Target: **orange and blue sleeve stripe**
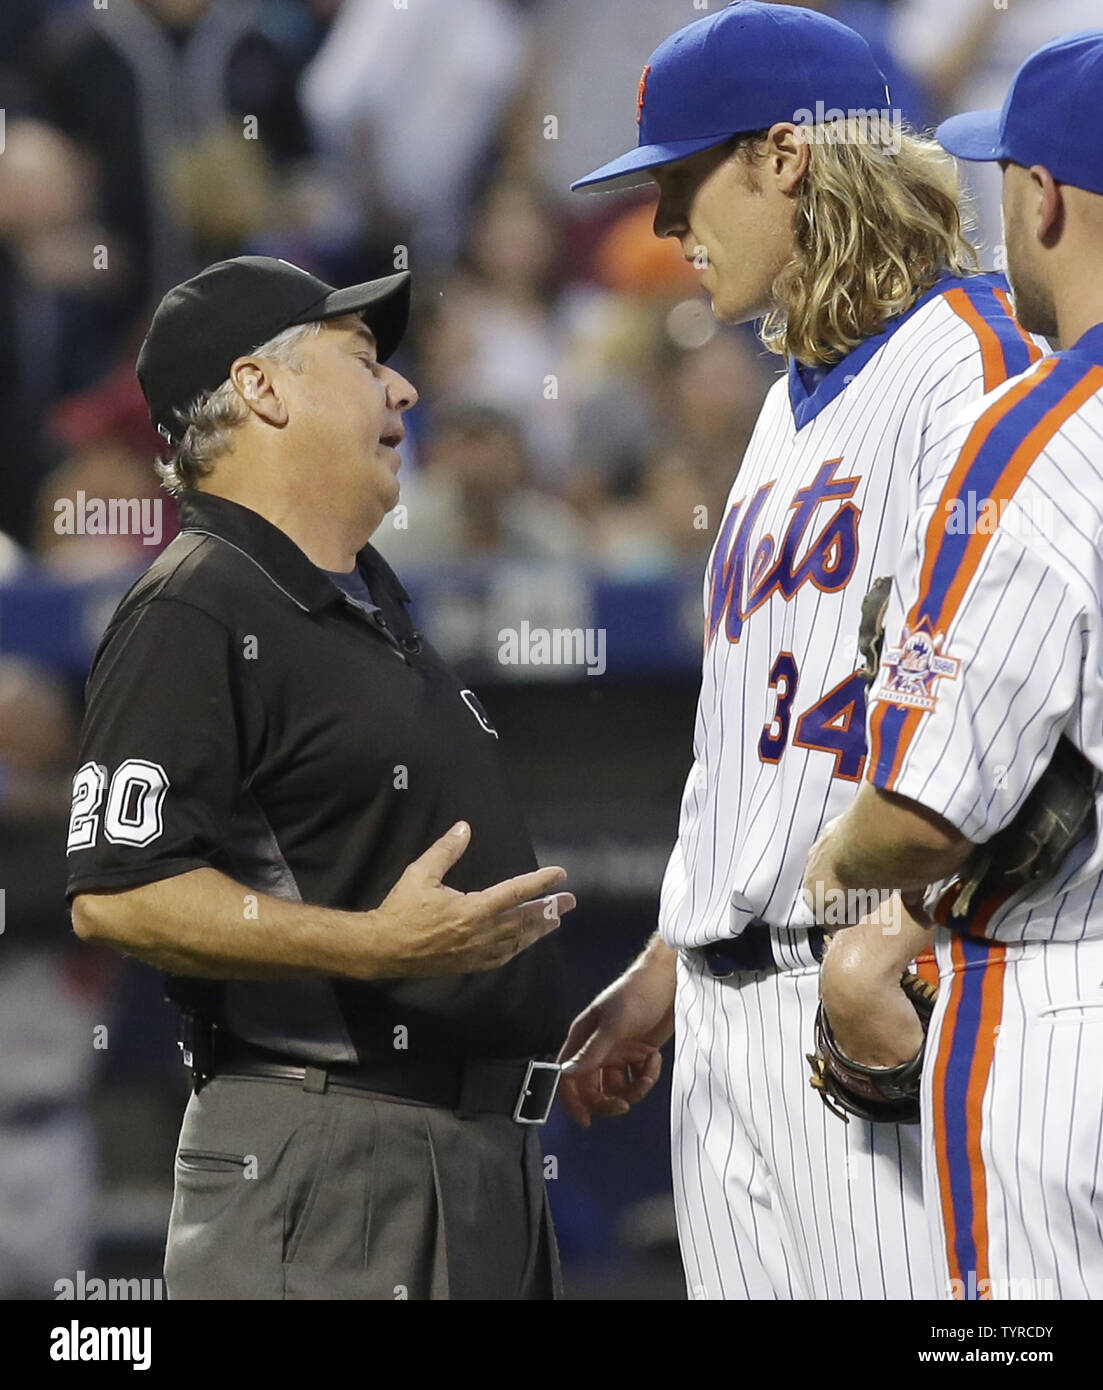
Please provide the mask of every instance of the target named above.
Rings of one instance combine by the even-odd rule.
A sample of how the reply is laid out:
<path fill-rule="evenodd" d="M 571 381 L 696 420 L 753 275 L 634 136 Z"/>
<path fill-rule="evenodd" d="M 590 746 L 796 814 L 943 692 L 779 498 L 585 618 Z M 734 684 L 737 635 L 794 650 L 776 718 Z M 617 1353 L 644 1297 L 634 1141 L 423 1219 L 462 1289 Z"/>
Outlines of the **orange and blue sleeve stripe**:
<path fill-rule="evenodd" d="M 968 935 L 955 935 L 951 947 L 954 970 L 946 987 L 949 997 L 933 1062 L 932 1116 L 931 1121 L 949 1277 L 966 1298 L 991 1298 L 987 1179 L 982 1154 L 983 1106 L 995 1052 L 1003 1005 L 1005 945 L 981 939 L 986 924 L 1004 898 L 994 897 L 969 913 Z"/>
<path fill-rule="evenodd" d="M 1042 356 L 1042 350 L 1017 322 L 1007 291 L 1001 287 L 995 275 L 970 278 L 944 294 L 945 303 L 974 331 L 979 344 L 984 375 L 984 394 L 989 393 L 1011 377 L 1022 373 Z"/>
<path fill-rule="evenodd" d="M 1046 360 L 1032 374 L 1017 382 L 984 412 L 970 433 L 947 480 L 928 525 L 918 595 L 905 620 L 910 631 L 926 625 L 932 633 L 947 632 L 998 528 L 950 533 L 944 522 L 958 500 L 966 504 L 970 493 L 977 499 L 990 499 L 1001 509 L 1011 499 L 1032 465 L 1068 419 L 1103 386 L 1103 367 L 1085 365 L 1082 359 L 1057 355 Z M 906 753 L 925 712 L 877 700 L 870 724 L 870 758 L 868 780 L 886 790 L 894 789 Z"/>

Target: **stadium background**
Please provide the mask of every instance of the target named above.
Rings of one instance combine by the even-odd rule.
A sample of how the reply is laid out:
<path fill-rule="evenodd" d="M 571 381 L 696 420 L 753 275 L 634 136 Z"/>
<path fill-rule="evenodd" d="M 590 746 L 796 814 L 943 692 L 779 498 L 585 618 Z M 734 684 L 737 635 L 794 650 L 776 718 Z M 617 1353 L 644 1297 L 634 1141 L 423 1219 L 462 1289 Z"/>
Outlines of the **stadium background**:
<path fill-rule="evenodd" d="M 561 929 L 576 1008 L 627 964 L 650 932 L 690 754 L 701 636 L 700 573 L 761 399 L 780 368 L 747 330 L 719 329 L 675 245 L 651 237 L 652 196 L 577 198 L 567 183 L 635 141 L 633 97 L 643 59 L 667 33 L 720 6 L 686 0 L 5 0 L 0 19 L 0 1079 L 0 1298 L 50 1297 L 62 1277 L 156 1278 L 171 1192 L 173 1146 L 187 1088 L 155 973 L 75 940 L 64 909 L 64 838 L 83 675 L 114 602 L 174 532 L 174 507 L 150 468 L 157 445 L 133 376 L 133 359 L 151 308 L 164 290 L 215 258 L 247 252 L 280 255 L 342 285 L 407 267 L 414 272 L 414 321 L 395 364 L 420 387 L 401 473 L 409 528 L 385 521 L 375 539 L 413 593 L 421 624 L 478 688 L 496 723 L 543 862 L 565 863 L 581 905 Z M 544 1134 L 569 1297 L 682 1297 L 670 1199 L 666 1078 L 660 1092 L 625 1119 L 578 1131 L 557 1111 Z M 1100 21 L 1095 0 L 826 0 L 818 5 L 866 33 L 891 80 L 894 106 L 922 127 L 956 106 L 998 104 L 1017 62 L 1046 38 Z M 503 662 L 498 633 L 523 626 L 604 631 L 605 669 Z M 159 500 L 161 539 L 66 532 L 57 503 Z M 976 187 L 986 263 L 993 264 L 1000 222 L 991 184 Z"/>

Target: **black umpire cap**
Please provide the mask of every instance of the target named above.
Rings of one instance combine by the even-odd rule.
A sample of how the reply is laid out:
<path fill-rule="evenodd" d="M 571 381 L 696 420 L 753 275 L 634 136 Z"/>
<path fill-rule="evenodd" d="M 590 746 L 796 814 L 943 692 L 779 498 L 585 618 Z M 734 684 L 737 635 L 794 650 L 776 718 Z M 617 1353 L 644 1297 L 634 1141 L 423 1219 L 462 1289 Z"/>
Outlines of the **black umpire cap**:
<path fill-rule="evenodd" d="M 339 290 L 285 260 L 261 256 L 243 256 L 214 263 L 195 276 L 167 292 L 155 312 L 137 359 L 137 373 L 155 428 L 173 447 L 184 437 L 180 416 L 202 393 L 214 390 L 227 379 L 232 363 L 290 327 L 359 312 L 376 338 L 379 360 L 384 362 L 398 346 L 408 323 L 411 273 L 403 272 Z"/>

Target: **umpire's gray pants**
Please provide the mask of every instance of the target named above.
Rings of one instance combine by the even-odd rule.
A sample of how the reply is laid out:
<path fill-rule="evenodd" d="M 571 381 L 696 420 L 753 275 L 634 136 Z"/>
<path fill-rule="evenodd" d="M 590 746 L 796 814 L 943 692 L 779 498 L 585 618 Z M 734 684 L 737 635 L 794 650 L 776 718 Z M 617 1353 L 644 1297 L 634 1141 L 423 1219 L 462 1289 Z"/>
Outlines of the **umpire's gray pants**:
<path fill-rule="evenodd" d="M 510 1300 L 560 1297 L 558 1253 L 544 1184 L 538 1129 L 495 1114 L 463 1120 L 450 1110 L 399 1102 L 375 1094 L 305 1091 L 300 1083 L 223 1076 L 209 1082 L 187 1102 L 178 1148 L 164 1272 L 169 1299 L 471 1299 Z"/>

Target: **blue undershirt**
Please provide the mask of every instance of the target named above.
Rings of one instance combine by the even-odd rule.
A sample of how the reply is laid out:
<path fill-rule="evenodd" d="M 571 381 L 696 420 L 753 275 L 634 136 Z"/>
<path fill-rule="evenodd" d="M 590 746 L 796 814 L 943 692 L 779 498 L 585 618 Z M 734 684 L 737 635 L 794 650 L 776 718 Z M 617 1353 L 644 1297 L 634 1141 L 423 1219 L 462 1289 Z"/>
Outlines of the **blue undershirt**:
<path fill-rule="evenodd" d="M 374 603 L 371 592 L 358 567 L 350 572 L 341 572 L 323 571 L 337 587 L 359 604 L 368 613 L 380 611 L 379 606 Z"/>

